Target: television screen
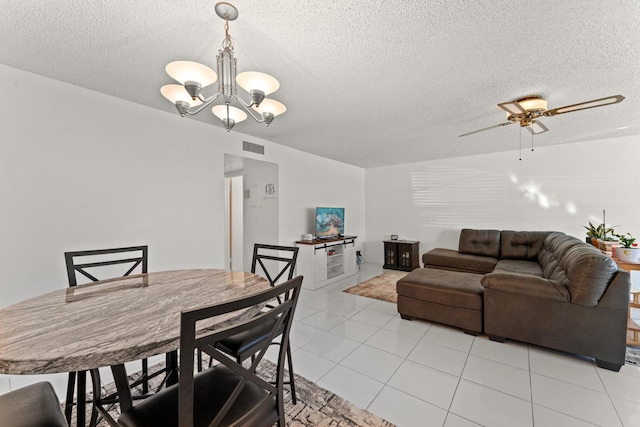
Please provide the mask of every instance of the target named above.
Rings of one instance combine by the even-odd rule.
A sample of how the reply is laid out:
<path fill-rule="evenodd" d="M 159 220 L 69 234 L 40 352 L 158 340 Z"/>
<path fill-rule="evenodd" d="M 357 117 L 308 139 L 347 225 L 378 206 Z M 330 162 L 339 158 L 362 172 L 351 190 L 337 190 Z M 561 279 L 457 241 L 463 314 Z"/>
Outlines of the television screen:
<path fill-rule="evenodd" d="M 344 234 L 344 208 L 336 208 L 316 207 L 316 237 L 323 237 L 336 236 Z"/>

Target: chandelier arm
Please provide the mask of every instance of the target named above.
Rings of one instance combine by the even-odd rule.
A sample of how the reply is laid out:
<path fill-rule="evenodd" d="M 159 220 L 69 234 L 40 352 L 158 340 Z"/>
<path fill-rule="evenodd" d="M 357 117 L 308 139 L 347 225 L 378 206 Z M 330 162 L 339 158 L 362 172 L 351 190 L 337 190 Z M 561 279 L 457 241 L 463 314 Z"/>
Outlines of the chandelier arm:
<path fill-rule="evenodd" d="M 255 114 L 257 113 L 257 112 L 251 108 L 249 104 L 244 101 L 243 99 L 236 95 L 235 97 L 238 102 L 243 108 L 243 109 L 249 113 L 249 114 L 256 122 L 261 123 L 265 123 L 265 121 L 261 114 L 258 119 Z"/>
<path fill-rule="evenodd" d="M 199 98 L 203 103 L 195 110 L 190 109 L 192 108 L 186 110 L 186 113 L 190 115 L 195 115 L 199 113 L 201 111 L 206 108 L 221 95 L 219 93 L 214 96 L 213 96 L 209 99 L 202 99 L 200 95 Z"/>

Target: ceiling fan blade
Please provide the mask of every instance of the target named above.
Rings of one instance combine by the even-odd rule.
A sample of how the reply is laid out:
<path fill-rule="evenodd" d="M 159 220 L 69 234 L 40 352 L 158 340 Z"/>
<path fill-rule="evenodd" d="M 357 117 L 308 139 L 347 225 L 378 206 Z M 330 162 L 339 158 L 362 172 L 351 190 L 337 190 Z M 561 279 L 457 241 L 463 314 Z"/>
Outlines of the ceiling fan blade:
<path fill-rule="evenodd" d="M 512 114 L 527 114 L 527 112 L 521 105 L 521 104 L 515 101 L 510 101 L 512 102 L 507 102 L 498 104 L 498 107 L 506 111 L 507 113 Z"/>
<path fill-rule="evenodd" d="M 466 136 L 485 131 L 491 129 L 505 126 L 510 125 L 517 122 L 508 121 L 510 122 L 507 122 L 481 129 L 467 133 L 460 135 L 459 136 L 459 137 L 463 137 Z"/>
<path fill-rule="evenodd" d="M 543 123 L 538 120 L 536 120 L 532 122 L 530 126 L 525 126 L 527 130 L 533 134 L 534 135 L 546 132 L 549 130 Z"/>
<path fill-rule="evenodd" d="M 615 104 L 623 101 L 625 97 L 621 95 L 614 95 L 616 96 L 611 96 L 594 100 L 552 109 L 544 112 L 544 116 L 553 116 L 570 112 L 598 107 Z"/>

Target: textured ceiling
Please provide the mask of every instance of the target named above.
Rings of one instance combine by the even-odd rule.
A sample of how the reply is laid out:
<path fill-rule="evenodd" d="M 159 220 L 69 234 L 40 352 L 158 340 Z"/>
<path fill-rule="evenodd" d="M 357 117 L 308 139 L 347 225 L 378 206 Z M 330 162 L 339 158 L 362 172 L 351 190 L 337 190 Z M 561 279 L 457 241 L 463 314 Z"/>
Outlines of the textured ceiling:
<path fill-rule="evenodd" d="M 496 104 L 536 93 L 547 98 L 549 109 L 618 93 L 628 98 L 620 104 L 543 119 L 550 131 L 535 137 L 536 147 L 640 133 L 640 0 L 541 0 L 536 2 L 493 0 L 370 1 L 358 0 L 330 2 L 318 0 L 238 0 L 239 19 L 230 23 L 239 71 L 258 70 L 278 77 L 282 87 L 271 96 L 287 105 L 288 111 L 267 128 L 249 119 L 237 125 L 234 130 L 318 155 L 363 167 L 370 167 L 517 149 L 520 130 L 518 126 L 502 127 L 463 138 L 457 135 L 506 121 L 505 114 Z M 215 1 L 108 0 L 104 1 L 58 0 L 2 0 L 0 63 L 173 113 L 176 109 L 160 95 L 159 87 L 174 81 L 163 70 L 167 63 L 178 59 L 199 61 L 215 68 L 215 58 L 224 36 L 224 23 L 214 12 Z M 218 121 L 208 110 L 183 120 L 200 120 L 219 127 Z M 522 138 L 529 142 L 530 134 L 524 130 Z"/>

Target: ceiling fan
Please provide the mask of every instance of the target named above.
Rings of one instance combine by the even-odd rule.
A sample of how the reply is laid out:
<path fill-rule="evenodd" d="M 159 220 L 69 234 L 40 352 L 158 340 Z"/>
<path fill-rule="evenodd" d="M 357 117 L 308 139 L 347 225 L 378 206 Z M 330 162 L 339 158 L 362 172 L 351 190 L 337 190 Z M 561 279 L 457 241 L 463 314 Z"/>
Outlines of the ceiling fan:
<path fill-rule="evenodd" d="M 530 131 L 533 135 L 545 132 L 549 130 L 539 119 L 541 117 L 550 117 L 561 114 L 587 109 L 615 104 L 623 101 L 626 97 L 619 95 L 611 96 L 548 110 L 546 100 L 538 95 L 524 97 L 513 101 L 498 104 L 498 107 L 504 110 L 508 113 L 507 122 L 459 135 L 459 137 L 463 137 L 495 128 L 510 125 L 516 123 Z"/>

